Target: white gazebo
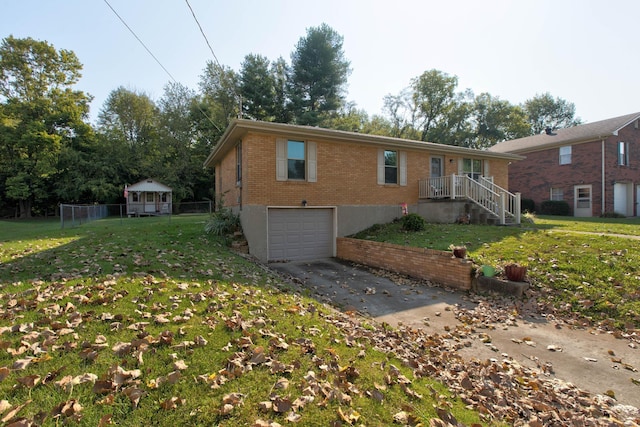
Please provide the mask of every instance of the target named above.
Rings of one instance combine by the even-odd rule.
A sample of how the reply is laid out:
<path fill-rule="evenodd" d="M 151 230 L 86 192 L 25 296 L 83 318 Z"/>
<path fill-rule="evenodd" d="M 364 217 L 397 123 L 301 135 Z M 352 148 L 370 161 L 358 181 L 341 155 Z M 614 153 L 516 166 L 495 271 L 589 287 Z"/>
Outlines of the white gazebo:
<path fill-rule="evenodd" d="M 172 189 L 169 187 L 153 179 L 147 179 L 129 186 L 125 184 L 124 192 L 124 196 L 126 200 L 127 212 L 127 216 L 136 216 L 167 215 L 172 212 Z"/>

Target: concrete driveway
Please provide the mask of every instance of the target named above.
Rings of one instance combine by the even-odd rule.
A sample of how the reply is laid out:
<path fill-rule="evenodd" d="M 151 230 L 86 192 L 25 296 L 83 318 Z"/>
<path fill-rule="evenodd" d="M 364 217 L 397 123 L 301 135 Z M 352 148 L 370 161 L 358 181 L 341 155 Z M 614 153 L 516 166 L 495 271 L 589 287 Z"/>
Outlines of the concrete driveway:
<path fill-rule="evenodd" d="M 443 334 L 463 322 L 457 319 L 465 319 L 473 333 L 459 352 L 466 360 L 511 357 L 523 365 L 534 368 L 539 367 L 549 375 L 571 383 L 593 394 L 603 394 L 610 390 L 614 392 L 618 403 L 640 407 L 640 387 L 630 379 L 640 380 L 640 344 L 630 339 L 615 339 L 613 335 L 593 328 L 579 329 L 559 319 L 538 312 L 534 303 L 500 297 L 487 297 L 446 289 L 427 282 L 414 280 L 398 275 L 371 270 L 333 259 L 269 264 L 270 268 L 282 274 L 319 301 L 329 304 L 343 311 L 353 311 L 394 326 L 403 325 L 424 329 L 431 333 Z"/>

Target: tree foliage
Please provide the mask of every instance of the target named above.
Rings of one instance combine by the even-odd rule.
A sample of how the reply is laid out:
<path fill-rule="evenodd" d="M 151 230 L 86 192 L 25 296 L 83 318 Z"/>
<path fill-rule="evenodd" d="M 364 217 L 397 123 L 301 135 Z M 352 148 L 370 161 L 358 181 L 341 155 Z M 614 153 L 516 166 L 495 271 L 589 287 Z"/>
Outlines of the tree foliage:
<path fill-rule="evenodd" d="M 298 124 L 317 125 L 330 113 L 338 111 L 344 104 L 345 92 L 350 63 L 344 56 L 343 45 L 343 37 L 325 23 L 318 27 L 308 28 L 306 37 L 301 38 L 291 56 L 291 88 L 290 95 L 293 108 L 294 119 Z"/>
<path fill-rule="evenodd" d="M 167 84 L 161 98 L 157 101 L 141 91 L 119 87 L 112 91 L 100 110 L 95 125 L 88 124 L 90 96 L 74 89 L 83 66 L 72 51 L 56 49 L 47 42 L 7 37 L 0 46 L 0 216 L 17 208 L 22 217 L 49 210 L 58 203 L 122 203 L 122 185 L 153 177 L 174 188 L 174 203 L 213 198 L 213 170 L 203 170 L 202 164 L 226 128 L 235 117 L 306 125 L 484 149 L 498 142 L 542 132 L 547 127 L 554 129 L 579 124 L 574 104 L 546 93 L 516 105 L 487 93 L 476 95 L 469 89 L 458 90 L 458 77 L 435 69 L 428 70 L 411 80 L 406 88 L 384 97 L 383 115 L 370 116 L 355 103 L 346 99 L 346 87 L 351 65 L 343 52 L 343 37 L 325 23 L 308 29 L 292 49 L 290 65 L 282 56 L 272 61 L 259 54 L 247 54 L 238 71 L 210 60 L 206 63 L 196 91 L 174 82 Z"/>
<path fill-rule="evenodd" d="M 549 92 L 543 94 L 534 96 L 534 97 L 524 102 L 523 107 L 527 115 L 532 130 L 532 134 L 538 134 L 544 132 L 547 127 L 552 130 L 575 126 L 581 124 L 580 118 L 575 118 L 575 104 L 557 97 L 555 99 Z"/>
<path fill-rule="evenodd" d="M 20 39 L 9 36 L 3 40 L 0 46 L 0 127 L 0 180 L 3 184 L 5 198 L 19 203 L 19 217 L 30 217 L 35 202 L 46 204 L 55 192 L 55 179 L 59 172 L 60 155 L 67 146 L 86 136 L 86 125 L 83 121 L 88 113 L 89 96 L 71 88 L 80 79 L 82 66 L 73 52 L 65 50 L 58 51 L 49 43 L 28 38 Z"/>

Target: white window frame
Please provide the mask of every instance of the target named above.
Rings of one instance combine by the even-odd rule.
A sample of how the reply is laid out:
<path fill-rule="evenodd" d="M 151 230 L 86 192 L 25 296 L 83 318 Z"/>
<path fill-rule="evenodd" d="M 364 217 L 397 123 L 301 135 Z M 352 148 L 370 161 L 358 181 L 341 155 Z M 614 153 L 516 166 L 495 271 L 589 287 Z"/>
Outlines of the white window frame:
<path fill-rule="evenodd" d="M 629 166 L 629 144 L 626 142 L 619 141 L 618 144 L 617 154 L 618 156 L 618 165 L 621 166 Z"/>
<path fill-rule="evenodd" d="M 378 149 L 377 174 L 377 181 L 378 185 L 383 185 L 392 186 L 396 185 L 405 186 L 407 185 L 407 154 L 405 151 L 401 151 L 389 149 Z M 386 183 L 386 178 L 385 151 L 393 151 L 397 153 L 397 166 L 398 170 L 397 177 L 397 182 L 393 183 Z"/>
<path fill-rule="evenodd" d="M 551 187 L 553 188 L 550 188 L 550 200 L 564 200 L 564 193 L 562 188 L 555 187 Z"/>
<path fill-rule="evenodd" d="M 559 163 L 560 165 L 564 165 L 571 164 L 572 162 L 572 146 L 568 145 L 570 146 L 561 146 L 559 149 Z"/>

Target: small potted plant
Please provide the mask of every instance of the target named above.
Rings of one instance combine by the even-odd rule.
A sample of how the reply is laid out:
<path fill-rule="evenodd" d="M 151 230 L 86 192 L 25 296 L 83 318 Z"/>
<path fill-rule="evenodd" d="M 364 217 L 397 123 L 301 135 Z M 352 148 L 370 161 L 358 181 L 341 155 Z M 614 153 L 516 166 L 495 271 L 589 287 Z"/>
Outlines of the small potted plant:
<path fill-rule="evenodd" d="M 465 259 L 467 250 L 466 246 L 462 245 L 463 246 L 450 245 L 448 249 L 452 250 L 453 255 L 457 258 Z"/>
<path fill-rule="evenodd" d="M 505 265 L 504 270 L 505 274 L 508 280 L 516 282 L 523 282 L 527 272 L 527 267 L 516 263 Z"/>

